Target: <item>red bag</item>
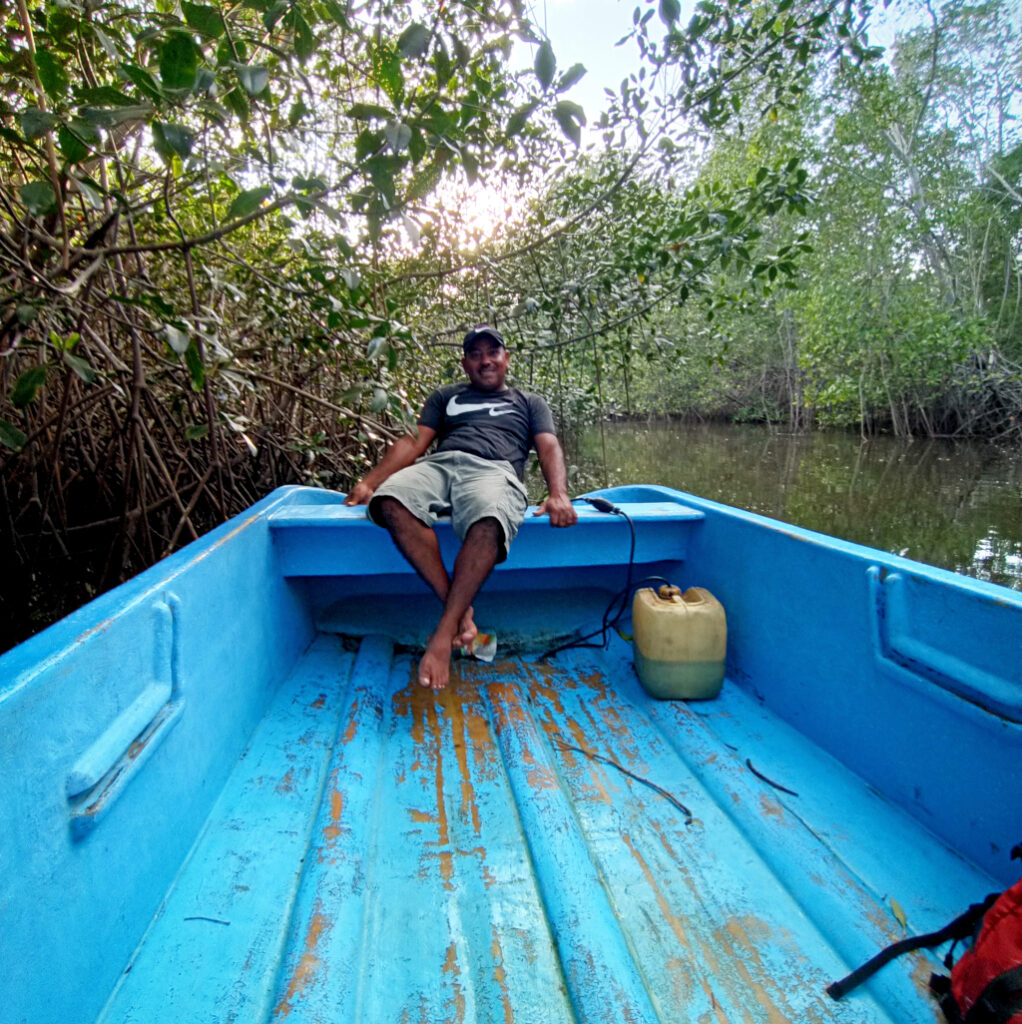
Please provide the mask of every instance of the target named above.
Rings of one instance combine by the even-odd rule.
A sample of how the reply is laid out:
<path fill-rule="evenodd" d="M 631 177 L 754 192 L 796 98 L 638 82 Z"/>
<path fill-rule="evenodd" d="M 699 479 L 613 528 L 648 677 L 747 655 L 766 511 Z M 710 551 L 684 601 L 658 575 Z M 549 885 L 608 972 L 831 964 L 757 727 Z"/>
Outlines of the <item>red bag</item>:
<path fill-rule="evenodd" d="M 1001 894 L 983 916 L 982 925 L 972 947 L 952 967 L 950 980 L 950 992 L 959 1020 L 966 1024 L 1022 1024 L 1022 880 Z M 952 1024 L 956 1023 L 942 1000 L 942 1007 Z"/>
<path fill-rule="evenodd" d="M 953 944 L 944 962 L 951 970 L 950 977 L 934 974 L 930 980 L 930 989 L 938 999 L 949 1024 L 1022 1024 L 1022 884 L 1021 880 L 1002 893 L 989 895 L 984 902 L 974 905 L 939 931 L 925 935 L 908 937 L 886 948 L 847 977 L 830 985 L 827 990 L 833 999 L 840 999 L 893 959 L 910 950 L 934 947 L 948 941 L 973 941 L 970 947 L 952 967 Z M 1012 851 L 1013 858 L 1022 853 L 1021 844 Z"/>

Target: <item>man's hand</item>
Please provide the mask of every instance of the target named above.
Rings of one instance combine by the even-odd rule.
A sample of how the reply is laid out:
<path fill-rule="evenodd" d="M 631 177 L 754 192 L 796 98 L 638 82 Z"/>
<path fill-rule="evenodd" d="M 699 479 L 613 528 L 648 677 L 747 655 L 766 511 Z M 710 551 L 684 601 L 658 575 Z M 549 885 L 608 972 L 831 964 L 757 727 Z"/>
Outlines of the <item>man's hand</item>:
<path fill-rule="evenodd" d="M 343 504 L 350 506 L 359 505 L 367 505 L 375 492 L 375 488 L 369 486 L 363 481 L 359 481 L 348 493 Z"/>
<path fill-rule="evenodd" d="M 549 514 L 551 526 L 558 527 L 570 527 L 577 522 L 577 510 L 566 495 L 549 496 L 538 508 L 534 515 Z"/>

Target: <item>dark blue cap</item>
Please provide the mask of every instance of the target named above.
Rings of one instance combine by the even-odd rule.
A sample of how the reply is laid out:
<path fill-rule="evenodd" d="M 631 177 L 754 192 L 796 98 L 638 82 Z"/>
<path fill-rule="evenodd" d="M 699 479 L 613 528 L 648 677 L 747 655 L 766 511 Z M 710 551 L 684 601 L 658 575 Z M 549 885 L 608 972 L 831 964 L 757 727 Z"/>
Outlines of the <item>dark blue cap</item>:
<path fill-rule="evenodd" d="M 489 339 L 502 347 L 506 347 L 502 334 L 497 330 L 487 325 L 481 325 L 472 329 L 465 335 L 463 343 L 463 350 L 467 351 L 476 341 L 484 339 Z"/>

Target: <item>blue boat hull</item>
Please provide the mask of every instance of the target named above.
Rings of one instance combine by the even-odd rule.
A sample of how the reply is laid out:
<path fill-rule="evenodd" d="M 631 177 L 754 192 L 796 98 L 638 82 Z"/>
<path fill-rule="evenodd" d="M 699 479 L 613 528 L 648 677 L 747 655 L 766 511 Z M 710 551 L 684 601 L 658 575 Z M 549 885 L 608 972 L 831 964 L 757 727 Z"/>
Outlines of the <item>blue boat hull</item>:
<path fill-rule="evenodd" d="M 13 1022 L 244 1021 L 767 1021 L 932 1022 L 937 1012 L 924 984 L 937 961 L 922 952 L 902 959 L 838 1004 L 824 987 L 895 939 L 939 927 L 973 901 L 1016 879 L 1007 851 L 1022 837 L 1017 767 L 1022 751 L 1022 595 L 659 487 L 633 487 L 601 492 L 629 514 L 635 527 L 633 578 L 656 575 L 709 589 L 728 611 L 728 674 L 719 699 L 695 703 L 653 701 L 637 683 L 629 642 L 613 631 L 608 646 L 543 654 L 571 634 L 592 631 L 627 578 L 632 537 L 626 520 L 587 509 L 571 531 L 531 519 L 477 601 L 477 621 L 501 639 L 495 662 L 456 661 L 451 687 L 437 696 L 415 685 L 415 656 L 439 608 L 376 527 L 330 492 L 290 487 L 0 658 L 0 852 L 0 1017 Z M 455 550 L 449 527 L 441 527 L 442 550 Z"/>

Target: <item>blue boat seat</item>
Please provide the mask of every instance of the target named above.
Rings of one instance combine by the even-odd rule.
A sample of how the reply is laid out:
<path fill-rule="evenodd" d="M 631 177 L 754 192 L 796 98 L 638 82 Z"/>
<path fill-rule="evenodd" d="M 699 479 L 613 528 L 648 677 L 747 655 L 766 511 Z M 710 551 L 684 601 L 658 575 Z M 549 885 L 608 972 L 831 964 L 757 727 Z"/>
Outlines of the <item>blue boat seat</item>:
<path fill-rule="evenodd" d="M 286 577 L 365 575 L 368 566 L 376 573 L 411 572 L 384 530 L 369 522 L 363 507 L 349 507 L 339 503 L 290 505 L 270 514 L 269 523 L 282 574 Z M 628 561 L 632 533 L 625 518 L 578 505 L 579 523 L 570 529 L 551 529 L 547 516 L 535 517 L 536 508 L 531 506 L 507 560 L 497 571 L 620 565 Z M 684 561 L 690 532 L 704 517 L 704 513 L 678 502 L 621 502 L 618 507 L 631 518 L 635 528 L 635 562 L 639 564 L 670 558 L 675 561 Z M 441 521 L 436 526 L 444 557 L 452 560 L 458 547 L 450 523 Z"/>

